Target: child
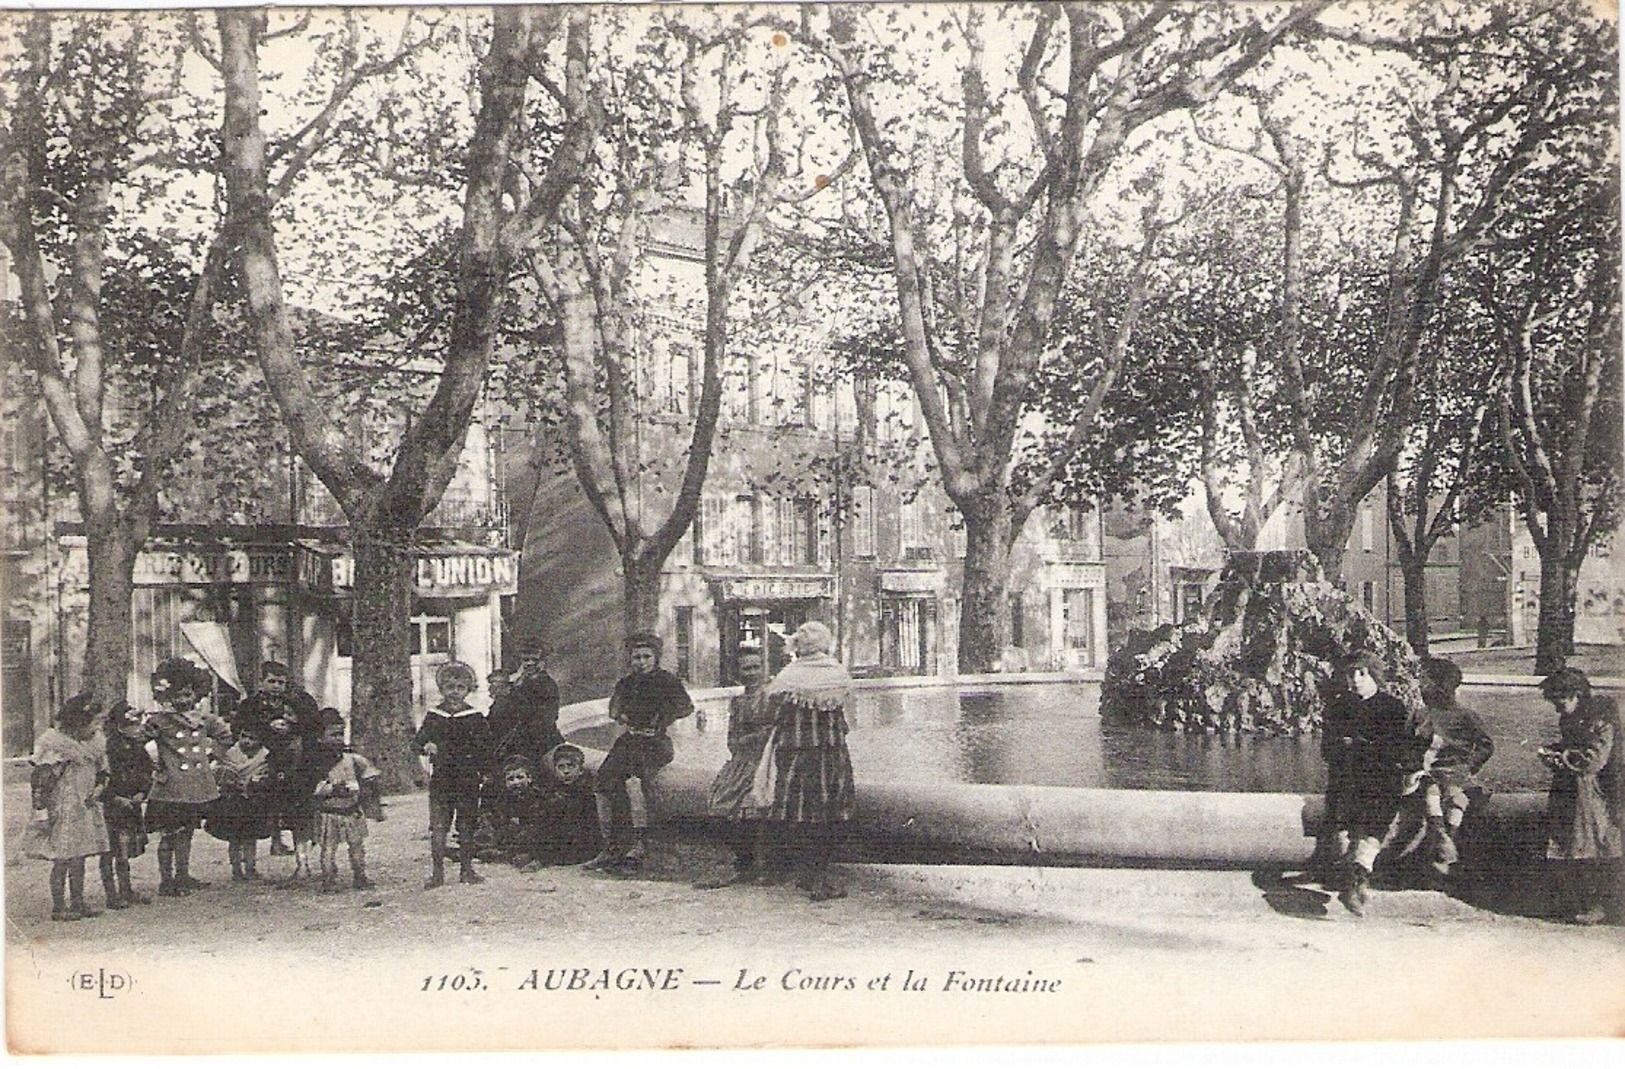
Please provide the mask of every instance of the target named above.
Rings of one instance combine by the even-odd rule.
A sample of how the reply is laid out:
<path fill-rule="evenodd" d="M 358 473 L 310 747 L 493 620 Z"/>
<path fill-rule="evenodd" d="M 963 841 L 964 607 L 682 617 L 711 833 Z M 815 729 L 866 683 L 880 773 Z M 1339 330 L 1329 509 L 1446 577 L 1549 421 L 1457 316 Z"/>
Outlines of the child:
<path fill-rule="evenodd" d="M 300 766 L 302 749 L 312 745 L 320 733 L 319 712 L 314 698 L 293 683 L 290 669 L 283 662 L 268 660 L 261 665 L 259 682 L 253 693 L 237 707 L 233 727 L 251 726 L 270 752 L 273 784 L 271 818 L 273 829 L 272 854 L 284 856 L 295 853 L 295 848 L 282 843 L 281 832 L 285 827 L 281 805 L 285 803 L 297 804 L 300 798 L 289 790 L 291 772 Z M 301 870 L 296 860 L 295 875 Z"/>
<path fill-rule="evenodd" d="M 604 843 L 602 851 L 585 864 L 587 868 L 629 873 L 640 868 L 647 852 L 647 828 L 634 828 L 628 784 L 636 777 L 644 794 L 646 823 L 656 824 L 653 777 L 673 759 L 674 750 L 666 729 L 674 722 L 693 713 L 692 701 L 681 682 L 671 673 L 657 666 L 662 644 L 660 637 L 647 631 L 630 634 L 626 643 L 631 671 L 617 682 L 609 701 L 609 718 L 625 726 L 599 768 L 596 778 L 597 806 Z"/>
<path fill-rule="evenodd" d="M 474 670 L 460 661 L 449 661 L 437 667 L 434 678 L 443 698 L 439 707 L 428 710 L 415 736 L 415 745 L 428 767 L 432 875 L 425 885 L 428 890 L 444 885 L 444 862 L 449 832 L 455 823 L 459 839 L 460 883 L 475 884 L 484 882 L 474 869 L 475 826 L 482 785 L 490 761 L 491 743 L 487 719 L 464 700 L 477 688 Z"/>
<path fill-rule="evenodd" d="M 207 885 L 191 876 L 189 869 L 193 833 L 219 792 L 212 767 L 232 743 L 230 729 L 220 717 L 196 708 L 212 684 L 211 675 L 187 660 L 172 657 L 158 665 L 151 677 L 153 694 L 163 705 L 148 721 L 148 751 L 157 767 L 147 809 L 147 820 L 159 833 L 160 896 L 179 898 Z"/>
<path fill-rule="evenodd" d="M 315 751 L 328 767 L 312 792 L 318 807 L 320 857 L 323 894 L 339 891 L 336 854 L 340 842 L 347 846 L 353 886 L 356 890 L 368 890 L 376 886 L 366 877 L 365 865 L 366 819 L 383 819 L 379 793 L 380 770 L 364 757 L 351 751 L 345 743 L 345 725 L 337 710 L 324 710 L 323 732 Z"/>
<path fill-rule="evenodd" d="M 1363 916 L 1369 901 L 1370 876 L 1383 840 L 1398 811 L 1406 776 L 1420 767 L 1422 749 L 1403 702 L 1381 690 L 1384 669 L 1375 655 L 1364 651 L 1347 656 L 1343 664 L 1344 690 L 1327 703 L 1322 750 L 1328 765 L 1327 822 L 1329 830 L 1338 837 L 1347 836 L 1350 846 L 1338 899 L 1355 916 Z"/>
<path fill-rule="evenodd" d="M 260 737 L 260 729 L 245 720 L 238 731 L 236 743 L 225 752 L 216 771 L 221 795 L 212 808 L 205 827 L 210 834 L 227 842 L 233 881 L 257 881 L 257 841 L 273 834 L 268 808 L 269 754 Z"/>
<path fill-rule="evenodd" d="M 537 860 L 545 864 L 579 864 L 596 855 L 600 845 L 596 803 L 592 774 L 585 768 L 585 755 L 579 747 L 566 742 L 557 745 L 548 752 L 541 812 L 542 834 L 538 841 Z"/>
<path fill-rule="evenodd" d="M 1553 774 L 1547 813 L 1549 833 L 1546 856 L 1556 864 L 1561 911 L 1572 923 L 1590 925 L 1605 922 L 1610 888 L 1616 888 L 1622 848 L 1621 818 L 1625 754 L 1621 753 L 1619 711 L 1613 700 L 1593 693 L 1588 677 L 1578 669 L 1564 668 L 1543 680 L 1542 692 L 1559 713 L 1559 742 L 1538 752 Z"/>
<path fill-rule="evenodd" d="M 286 882 L 291 886 L 296 886 L 302 874 L 309 872 L 308 848 L 311 837 L 309 796 L 313 786 L 308 766 L 306 742 L 299 733 L 294 720 L 282 715 L 276 715 L 266 722 L 260 737 L 267 749 L 268 769 L 266 804 L 272 840 L 270 854 L 295 857 L 294 871 Z M 292 831 L 292 845 L 282 844 L 283 831 Z"/>
<path fill-rule="evenodd" d="M 152 786 L 154 771 L 153 762 L 144 745 L 147 737 L 145 717 L 126 702 L 118 701 L 109 714 L 109 729 L 105 734 L 109 780 L 103 803 L 104 818 L 108 829 L 110 850 L 102 856 L 100 864 L 103 884 L 116 886 L 119 893 L 108 897 L 108 909 L 122 909 L 129 905 L 149 905 L 151 898 L 134 892 L 131 881 L 129 860 L 145 853 L 148 840 L 143 808 Z"/>
<path fill-rule="evenodd" d="M 108 835 L 101 804 L 108 769 L 104 746 L 94 733 L 100 705 L 83 693 L 66 701 L 55 724 L 41 735 L 32 757 L 31 789 L 33 816 L 25 849 L 28 854 L 52 861 L 50 880 L 53 921 L 74 921 L 100 914 L 88 907 L 84 899 L 85 857 L 104 854 L 108 847 Z M 117 889 L 110 879 L 103 880 L 109 906 L 118 898 Z"/>
<path fill-rule="evenodd" d="M 1432 739 L 1423 758 L 1419 781 L 1425 811 L 1427 860 L 1433 884 L 1441 884 L 1460 855 L 1454 840 L 1473 798 L 1484 793 L 1474 777 L 1493 754 L 1494 744 L 1476 713 L 1457 704 L 1455 696 L 1463 675 L 1458 666 L 1446 659 L 1430 658 L 1424 661 L 1421 687 L 1425 708 L 1424 732 Z"/>
<path fill-rule="evenodd" d="M 738 652 L 737 673 L 744 692 L 730 699 L 728 729 L 729 757 L 712 784 L 708 807 L 712 816 L 728 819 L 728 842 L 733 854 L 733 871 L 728 877 L 703 881 L 696 885 L 700 889 L 715 889 L 767 876 L 763 821 L 750 799 L 755 775 L 770 735 L 775 716 L 765 703 L 765 662 L 761 650 L 750 646 Z"/>

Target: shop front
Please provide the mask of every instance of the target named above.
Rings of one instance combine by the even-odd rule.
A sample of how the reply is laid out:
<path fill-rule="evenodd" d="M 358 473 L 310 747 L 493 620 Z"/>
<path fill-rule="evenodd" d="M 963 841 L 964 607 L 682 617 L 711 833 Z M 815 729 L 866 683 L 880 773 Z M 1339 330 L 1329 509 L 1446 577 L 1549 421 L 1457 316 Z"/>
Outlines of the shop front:
<path fill-rule="evenodd" d="M 753 646 L 766 652 L 769 673 L 775 672 L 789 660 L 784 641 L 802 624 L 815 619 L 829 624 L 833 617 L 835 585 L 833 576 L 800 574 L 784 575 L 710 576 L 717 611 L 721 682 L 735 681 L 738 651 L 743 646 Z"/>
<path fill-rule="evenodd" d="M 414 722 L 420 721 L 425 709 L 441 700 L 433 678 L 436 665 L 453 659 L 465 662 L 476 671 L 481 687 L 472 700 L 482 704 L 485 677 L 502 661 L 502 599 L 517 591 L 517 552 L 469 543 L 444 541 L 422 543 L 416 565 L 411 654 Z M 351 619 L 354 585 L 354 559 L 345 545 L 316 541 L 299 541 L 293 549 L 297 586 L 295 609 L 302 656 L 298 667 L 307 690 L 325 704 L 348 710 L 354 653 Z"/>

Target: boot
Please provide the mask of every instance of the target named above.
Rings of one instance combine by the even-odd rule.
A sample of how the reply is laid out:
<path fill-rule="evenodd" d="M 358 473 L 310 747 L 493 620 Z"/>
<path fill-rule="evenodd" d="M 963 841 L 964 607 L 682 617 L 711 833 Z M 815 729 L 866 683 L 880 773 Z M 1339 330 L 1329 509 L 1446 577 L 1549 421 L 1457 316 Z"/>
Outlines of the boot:
<path fill-rule="evenodd" d="M 1436 864 L 1447 866 L 1455 864 L 1459 859 L 1459 852 L 1442 817 L 1430 815 L 1427 819 L 1427 833 L 1432 849 L 1432 859 Z"/>
<path fill-rule="evenodd" d="M 460 862 L 459 882 L 465 884 L 480 884 L 484 882 L 484 878 L 475 871 L 471 854 Z"/>
<path fill-rule="evenodd" d="M 1339 900 L 1349 912 L 1358 917 L 1365 916 L 1369 901 L 1370 871 L 1359 865 L 1351 865 L 1346 885 L 1338 894 Z"/>
<path fill-rule="evenodd" d="M 358 867 L 353 870 L 353 887 L 357 890 L 370 890 L 375 889 L 376 885 L 366 876 L 364 868 Z"/>

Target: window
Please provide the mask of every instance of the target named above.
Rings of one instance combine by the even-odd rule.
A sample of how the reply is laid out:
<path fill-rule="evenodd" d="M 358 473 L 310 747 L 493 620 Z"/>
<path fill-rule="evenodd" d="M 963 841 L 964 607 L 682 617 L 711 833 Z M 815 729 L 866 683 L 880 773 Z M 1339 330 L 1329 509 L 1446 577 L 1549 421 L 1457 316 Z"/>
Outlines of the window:
<path fill-rule="evenodd" d="M 881 662 L 883 667 L 901 670 L 906 674 L 928 674 L 935 671 L 934 645 L 937 604 L 934 599 L 913 597 L 881 598 Z"/>
<path fill-rule="evenodd" d="M 335 620 L 335 656 L 343 658 L 352 658 L 354 654 L 354 637 L 352 621 L 347 617 Z"/>
<path fill-rule="evenodd" d="M 762 564 L 763 541 L 761 537 L 761 514 L 757 499 L 750 495 L 739 495 L 734 498 L 730 525 L 733 536 L 732 562 Z"/>
<path fill-rule="evenodd" d="M 452 650 L 452 626 L 450 618 L 423 614 L 412 616 L 412 622 L 416 631 L 414 653 L 418 655 L 443 655 L 450 654 Z"/>
<path fill-rule="evenodd" d="M 1065 650 L 1074 655 L 1069 660 L 1084 664 L 1093 664 L 1094 606 L 1094 593 L 1092 589 L 1074 588 L 1064 590 L 1062 598 L 1063 638 Z"/>
<path fill-rule="evenodd" d="M 1370 552 L 1374 551 L 1375 539 L 1374 523 L 1375 517 L 1375 509 L 1369 506 L 1362 508 L 1360 517 L 1361 539 L 1362 552 Z"/>
<path fill-rule="evenodd" d="M 819 531 L 817 502 L 810 498 L 781 498 L 776 501 L 778 555 L 775 564 L 816 564 L 818 560 L 818 541 Z"/>
<path fill-rule="evenodd" d="M 962 516 L 955 506 L 949 505 L 947 509 L 948 533 L 951 554 L 956 558 L 963 559 L 967 551 L 967 535 Z"/>
<path fill-rule="evenodd" d="M 1362 582 L 1361 587 L 1361 591 L 1362 603 L 1367 610 L 1375 612 L 1375 586 L 1374 581 L 1367 580 Z"/>
<path fill-rule="evenodd" d="M 853 489 L 852 505 L 853 555 L 859 557 L 872 557 L 876 554 L 877 522 L 874 487 L 856 485 Z"/>
<path fill-rule="evenodd" d="M 1019 593 L 1009 595 L 1009 608 L 1011 624 L 1011 646 L 1020 647 L 1025 646 L 1024 633 L 1024 610 L 1023 595 Z"/>
<path fill-rule="evenodd" d="M 899 516 L 900 547 L 905 558 L 931 558 L 932 552 L 924 537 L 924 503 L 917 499 L 912 501 L 905 500 L 900 503 Z"/>
<path fill-rule="evenodd" d="M 691 682 L 693 678 L 692 652 L 693 642 L 693 615 L 694 611 L 692 606 L 678 606 L 675 610 L 675 618 L 676 676 L 684 682 Z"/>

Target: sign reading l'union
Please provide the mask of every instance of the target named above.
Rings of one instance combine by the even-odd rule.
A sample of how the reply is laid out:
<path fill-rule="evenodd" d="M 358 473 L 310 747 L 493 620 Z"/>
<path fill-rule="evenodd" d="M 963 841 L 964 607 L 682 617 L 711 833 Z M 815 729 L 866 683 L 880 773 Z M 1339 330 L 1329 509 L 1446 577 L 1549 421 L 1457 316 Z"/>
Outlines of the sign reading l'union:
<path fill-rule="evenodd" d="M 420 554 L 416 563 L 415 584 L 417 596 L 445 598 L 485 597 L 491 594 L 512 594 L 517 592 L 517 559 L 514 553 L 437 553 L 431 551 Z M 307 588 L 321 593 L 346 594 L 353 590 L 355 575 L 354 557 L 347 551 L 341 550 L 330 554 L 307 550 L 300 555 L 298 571 L 301 584 Z"/>

